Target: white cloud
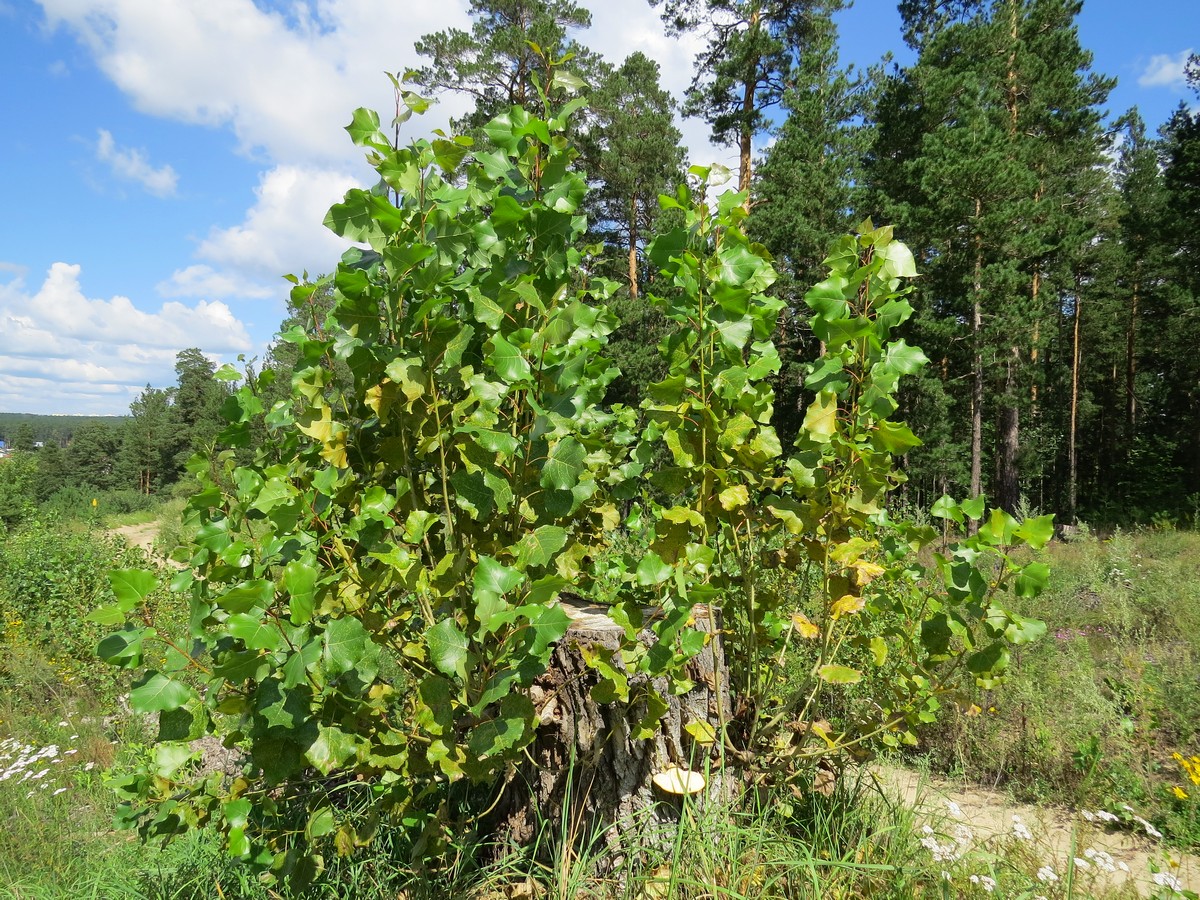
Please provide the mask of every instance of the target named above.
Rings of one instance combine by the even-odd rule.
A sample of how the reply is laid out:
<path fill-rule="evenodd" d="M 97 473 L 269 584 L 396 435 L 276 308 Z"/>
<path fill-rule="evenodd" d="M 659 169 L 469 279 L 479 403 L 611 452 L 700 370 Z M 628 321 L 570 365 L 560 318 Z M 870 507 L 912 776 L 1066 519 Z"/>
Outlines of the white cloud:
<path fill-rule="evenodd" d="M 287 5 L 289 16 L 246 0 L 155 0 L 40 0 L 50 27 L 67 27 L 87 45 L 102 69 L 142 112 L 184 122 L 232 129 L 245 153 L 264 153 L 275 164 L 340 163 L 361 158 L 342 130 L 355 106 L 378 108 L 385 119 L 393 101 L 384 73 L 422 65 L 411 43 L 420 36 L 437 30 L 471 27 L 465 0 L 428 3 L 417 0 L 312 0 Z M 642 0 L 584 0 L 593 13 L 593 26 L 577 37 L 616 65 L 638 49 L 660 62 L 663 85 L 679 98 L 691 80 L 694 56 L 704 43 L 701 36 L 666 37 L 658 12 Z M 433 111 L 408 126 L 411 135 L 444 125 L 467 108 L 467 99 L 447 94 Z M 685 142 L 698 162 L 714 161 L 704 122 L 682 122 Z"/>
<path fill-rule="evenodd" d="M 1142 87 L 1181 87 L 1186 83 L 1185 67 L 1193 48 L 1188 48 L 1174 55 L 1166 54 L 1153 55 L 1146 67 L 1138 79 L 1138 85 Z"/>
<path fill-rule="evenodd" d="M 169 164 L 155 168 L 151 164 L 142 150 L 118 147 L 111 133 L 103 129 L 99 129 L 96 150 L 97 158 L 108 165 L 114 174 L 121 179 L 138 183 L 148 192 L 159 197 L 168 197 L 175 193 L 178 180 L 177 174 Z"/>
<path fill-rule="evenodd" d="M 236 277 L 230 273 L 218 272 L 208 265 L 190 265 L 174 272 L 171 277 L 157 284 L 156 289 L 161 297 L 198 297 L 210 299 L 221 299 L 230 297 L 249 298 L 267 298 L 276 296 L 278 291 L 264 285 L 259 285 Z"/>
<path fill-rule="evenodd" d="M 265 173 L 255 191 L 256 200 L 240 224 L 225 228 L 214 228 L 198 247 L 197 256 L 243 279 L 279 283 L 280 276 L 286 273 L 299 274 L 306 269 L 313 275 L 331 270 L 349 245 L 321 225 L 329 207 L 361 181 L 349 174 L 335 170 L 282 164 Z"/>
<path fill-rule="evenodd" d="M 57 262 L 52 265 L 38 290 L 30 292 L 19 277 L 0 285 L 0 341 L 6 349 L 0 360 L 0 409 L 57 413 L 86 412 L 125 413 L 129 403 L 147 383 L 162 387 L 174 383 L 174 357 L 180 350 L 195 346 L 215 356 L 231 356 L 254 349 L 245 328 L 225 303 L 202 301 L 190 306 L 177 302 L 165 302 L 155 313 L 138 310 L 128 298 L 95 299 L 87 297 L 80 286 L 80 266 Z"/>
<path fill-rule="evenodd" d="M 425 33 L 467 23 L 466 2 L 454 0 L 438 3 L 348 0 L 317 0 L 314 6 L 294 4 L 292 19 L 247 0 L 154 0 L 40 0 L 50 26 L 67 26 L 89 47 L 102 71 L 145 113 L 192 124 L 232 128 L 245 153 L 264 152 L 274 162 L 342 161 L 360 156 L 341 130 L 356 105 L 386 109 L 391 103 L 391 89 L 383 75 L 419 64 L 410 41 Z M 428 117 L 444 125 L 447 111 Z"/>

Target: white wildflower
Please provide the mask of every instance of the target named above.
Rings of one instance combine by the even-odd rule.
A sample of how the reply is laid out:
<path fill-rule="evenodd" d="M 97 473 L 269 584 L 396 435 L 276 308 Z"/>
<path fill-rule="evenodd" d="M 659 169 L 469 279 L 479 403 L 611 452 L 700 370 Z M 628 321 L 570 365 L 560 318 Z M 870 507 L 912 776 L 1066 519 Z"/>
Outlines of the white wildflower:
<path fill-rule="evenodd" d="M 1058 876 L 1050 866 L 1046 865 L 1041 867 L 1036 874 L 1037 879 L 1042 882 L 1051 883 L 1058 881 Z"/>
<path fill-rule="evenodd" d="M 944 881 L 949 882 L 952 880 L 949 872 L 945 870 L 941 870 L 941 877 Z"/>
<path fill-rule="evenodd" d="M 965 848 L 969 846 L 973 839 L 973 834 L 970 828 L 965 825 L 960 823 L 955 825 L 952 830 L 952 835 L 953 839 L 961 848 Z"/>
<path fill-rule="evenodd" d="M 1028 841 L 1032 840 L 1032 834 L 1030 830 L 1017 814 L 1013 814 L 1012 819 L 1013 824 L 1012 827 L 1013 835 L 1018 839 L 1024 841 Z"/>
<path fill-rule="evenodd" d="M 1162 833 L 1157 829 L 1147 820 L 1139 816 L 1134 816 L 1133 820 L 1142 825 L 1147 834 L 1152 837 L 1159 839 L 1163 837 Z"/>
<path fill-rule="evenodd" d="M 1163 872 L 1153 874 L 1152 878 L 1153 882 L 1159 886 L 1166 887 L 1173 891 L 1182 891 L 1182 884 L 1176 876 L 1172 874 Z"/>
<path fill-rule="evenodd" d="M 1086 869 L 1090 868 L 1091 864 L 1085 859 L 1080 857 L 1074 857 L 1073 861 L 1076 867 L 1082 869 Z"/>
<path fill-rule="evenodd" d="M 68 788 L 64 786 L 65 787 L 60 787 L 53 792 L 51 796 L 57 796 L 62 793 L 68 790 Z"/>
<path fill-rule="evenodd" d="M 959 805 L 954 801 L 947 798 L 944 802 L 950 814 L 957 819 L 961 819 L 965 818 L 964 814 Z"/>
<path fill-rule="evenodd" d="M 971 875 L 969 880 L 973 884 L 979 885 L 987 893 L 992 893 L 996 886 L 996 881 L 992 878 L 988 876 Z"/>
<path fill-rule="evenodd" d="M 1102 871 L 1108 873 L 1115 872 L 1117 867 L 1112 856 L 1104 850 L 1098 850 L 1094 848 L 1087 848 L 1084 852 L 1084 857 Z"/>

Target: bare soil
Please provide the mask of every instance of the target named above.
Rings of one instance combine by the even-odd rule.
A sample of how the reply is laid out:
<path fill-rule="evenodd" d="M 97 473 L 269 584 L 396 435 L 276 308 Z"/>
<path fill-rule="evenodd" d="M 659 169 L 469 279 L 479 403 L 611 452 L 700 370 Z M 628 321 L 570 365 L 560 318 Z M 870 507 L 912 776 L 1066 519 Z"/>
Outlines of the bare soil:
<path fill-rule="evenodd" d="M 1017 803 L 1002 792 L 929 777 L 911 770 L 883 766 L 875 772 L 887 793 L 924 813 L 934 831 L 943 831 L 958 821 L 972 830 L 976 846 L 990 839 L 1013 836 L 1014 814 L 1032 831 L 1031 846 L 1062 878 L 1072 857 L 1083 858 L 1087 849 L 1107 852 L 1116 861 L 1123 861 L 1131 872 L 1102 873 L 1093 865 L 1083 874 L 1108 888 L 1128 887 L 1144 897 L 1157 889 L 1152 879 L 1151 862 L 1161 871 L 1174 875 L 1186 890 L 1200 891 L 1200 858 L 1167 850 L 1160 843 L 1142 832 L 1105 828 L 1101 822 L 1088 822 L 1081 812 L 1061 807 Z"/>
<path fill-rule="evenodd" d="M 121 526 L 111 529 L 112 533 L 123 538 L 130 546 L 139 547 L 149 552 L 153 552 L 153 545 L 159 530 L 158 524 L 154 522 Z"/>

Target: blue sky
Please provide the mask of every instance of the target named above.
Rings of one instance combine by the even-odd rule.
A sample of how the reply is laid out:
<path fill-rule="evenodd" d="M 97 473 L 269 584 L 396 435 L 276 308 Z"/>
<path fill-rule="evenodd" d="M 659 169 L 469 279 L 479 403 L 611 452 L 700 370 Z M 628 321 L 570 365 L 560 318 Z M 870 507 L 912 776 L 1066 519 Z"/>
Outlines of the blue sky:
<path fill-rule="evenodd" d="M 392 97 L 382 73 L 416 65 L 412 41 L 426 32 L 468 24 L 465 0 L 323 0 L 260 2 L 236 0 L 0 0 L 0 242 L 0 411 L 121 414 L 144 385 L 169 386 L 176 352 L 196 345 L 217 362 L 262 355 L 284 313 L 285 273 L 327 272 L 345 246 L 320 226 L 326 208 L 348 188 L 371 180 L 342 129 L 357 105 L 386 110 Z M 1078 22 L 1082 41 L 1095 55 L 1094 69 L 1119 79 L 1108 105 L 1114 117 L 1136 103 L 1153 131 L 1188 94 L 1182 80 L 1182 62 L 1200 39 L 1200 17 L 1193 0 L 1089 0 Z M 666 86 L 680 94 L 688 82 L 697 42 L 668 39 L 645 0 L 585 0 L 595 23 L 580 39 L 615 62 L 637 49 L 660 61 Z M 893 0 L 862 0 L 840 16 L 843 60 L 867 66 L 889 50 L 906 62 Z M 708 146 L 702 122 L 681 123 L 694 161 L 735 163 L 732 150 Z M 462 100 L 448 98 L 414 125 L 424 133 L 462 111 Z"/>

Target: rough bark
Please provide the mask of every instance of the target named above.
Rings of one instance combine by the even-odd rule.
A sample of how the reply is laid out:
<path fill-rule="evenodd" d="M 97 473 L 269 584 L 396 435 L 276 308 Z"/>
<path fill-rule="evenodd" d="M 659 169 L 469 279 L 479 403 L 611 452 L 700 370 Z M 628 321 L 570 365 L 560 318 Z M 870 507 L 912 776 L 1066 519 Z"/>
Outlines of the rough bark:
<path fill-rule="evenodd" d="M 645 713 L 645 702 L 598 704 L 590 694 L 600 677 L 586 665 L 584 653 L 603 647 L 615 652 L 624 636 L 621 628 L 598 607 L 564 605 L 574 621 L 566 636 L 556 645 L 548 670 L 530 691 L 536 708 L 541 711 L 541 724 L 525 763 L 510 774 L 497 804 L 492 832 L 502 845 L 535 847 L 542 856 L 565 844 L 577 854 L 590 848 L 610 871 L 619 868 L 633 851 L 670 851 L 682 806 L 681 798 L 662 792 L 652 785 L 653 776 L 674 766 L 702 773 L 708 782 L 704 791 L 689 798 L 693 806 L 728 800 L 734 787 L 733 776 L 720 770 L 718 746 L 700 744 L 684 729 L 693 722 L 706 722 L 720 735 L 720 719 L 729 713 L 728 673 L 719 637 L 689 663 L 688 676 L 696 686 L 683 696 L 669 696 L 664 678 L 653 685 L 669 704 L 651 740 L 633 740 L 630 733 Z M 696 607 L 695 616 L 698 627 L 712 631 L 707 607 Z M 655 636 L 647 630 L 639 637 L 650 645 Z"/>
<path fill-rule="evenodd" d="M 630 200 L 630 214 L 628 230 L 628 272 L 630 297 L 635 300 L 639 297 L 637 262 L 637 245 L 638 235 L 637 231 L 638 199 L 636 192 Z"/>
<path fill-rule="evenodd" d="M 1126 425 L 1126 441 L 1131 440 L 1135 432 L 1137 411 L 1136 406 L 1136 384 L 1137 364 L 1136 355 L 1137 323 L 1140 287 L 1140 262 L 1135 267 L 1135 275 L 1133 280 L 1130 313 L 1126 330 L 1126 370 L 1125 375 Z"/>
<path fill-rule="evenodd" d="M 973 351 L 972 366 L 971 415 L 971 454 L 970 491 L 972 498 L 982 494 L 982 417 L 983 391 L 982 328 L 982 236 L 977 232 L 975 236 L 975 250 L 971 328 Z M 977 198 L 975 204 L 975 215 L 977 222 L 981 215 L 981 201 Z"/>
<path fill-rule="evenodd" d="M 1081 305 L 1082 299 L 1077 276 L 1075 303 L 1073 320 L 1072 357 L 1072 372 L 1070 410 L 1068 460 L 1069 467 L 1068 478 L 1068 520 L 1073 525 L 1076 521 L 1077 487 L 1077 422 L 1081 352 L 1080 335 Z"/>
<path fill-rule="evenodd" d="M 1000 409 L 999 426 L 999 451 L 997 461 L 997 496 L 999 506 L 1011 514 L 1016 512 L 1020 501 L 1020 487 L 1018 465 L 1020 408 L 1016 390 L 1016 370 L 1019 364 L 1019 347 L 1012 347 L 1010 359 L 1006 368 L 1006 386 Z"/>

